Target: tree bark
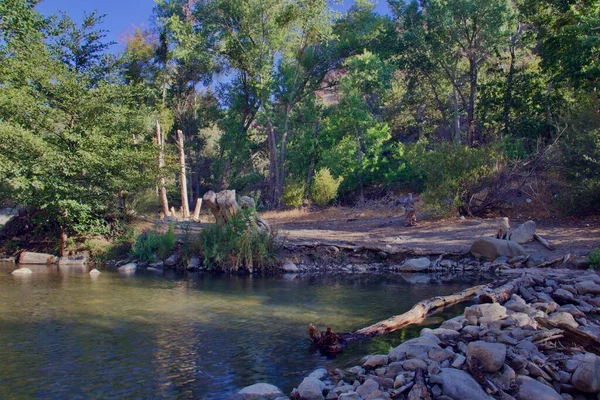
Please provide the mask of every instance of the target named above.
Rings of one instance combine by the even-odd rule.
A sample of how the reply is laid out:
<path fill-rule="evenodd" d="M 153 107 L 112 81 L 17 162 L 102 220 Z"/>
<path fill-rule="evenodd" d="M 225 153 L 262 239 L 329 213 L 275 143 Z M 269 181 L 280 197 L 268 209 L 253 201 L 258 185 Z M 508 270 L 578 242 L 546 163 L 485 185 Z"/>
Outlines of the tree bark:
<path fill-rule="evenodd" d="M 507 78 L 507 86 L 505 95 L 504 100 L 504 108 L 503 112 L 504 128 L 503 130 L 505 135 L 509 135 L 511 130 L 510 121 L 510 113 L 512 106 L 512 92 L 516 58 L 516 36 L 519 31 L 518 27 L 516 35 L 511 37 L 511 43 L 509 47 L 510 55 L 510 63 L 509 70 Z M 501 130 L 500 139 L 503 138 Z"/>
<path fill-rule="evenodd" d="M 159 189 L 163 216 L 167 217 L 171 215 L 169 208 L 167 195 L 166 184 L 164 174 L 164 137 L 161 130 L 160 121 L 156 118 L 156 138 L 159 149 L 158 164 L 159 172 L 160 176 L 159 183 Z"/>
<path fill-rule="evenodd" d="M 468 130 L 467 134 L 468 138 L 469 146 L 473 147 L 474 143 L 475 123 L 475 101 L 477 88 L 478 70 L 477 62 L 474 58 L 469 58 L 469 72 L 470 90 L 468 108 L 467 112 L 468 126 L 467 128 Z"/>
<path fill-rule="evenodd" d="M 362 164 L 363 159 L 362 146 L 360 134 L 357 124 L 354 122 L 355 133 L 357 145 L 357 159 L 359 167 L 358 170 L 358 179 L 359 183 L 360 197 L 359 202 L 362 204 L 364 201 L 364 196 L 363 171 L 363 162 Z"/>
<path fill-rule="evenodd" d="M 275 133 L 275 129 L 272 122 L 271 118 L 267 116 L 268 128 L 269 163 L 270 182 L 271 196 L 272 206 L 275 208 L 279 207 L 279 203 L 280 197 L 279 190 L 280 174 L 278 161 L 277 156 L 277 149 Z"/>
<path fill-rule="evenodd" d="M 320 120 L 317 118 L 315 121 L 313 132 L 313 137 L 312 154 L 311 159 L 308 170 L 306 184 L 306 193 L 307 197 L 310 197 L 310 188 L 314 172 L 314 168 L 316 163 L 317 153 L 317 140 Z"/>
<path fill-rule="evenodd" d="M 189 218 L 190 214 L 189 207 L 187 189 L 187 183 L 186 172 L 185 159 L 184 136 L 182 130 L 177 130 L 177 139 L 179 154 L 180 177 L 180 181 L 181 205 L 182 215 L 184 219 Z"/>
<path fill-rule="evenodd" d="M 461 141 L 461 129 L 460 124 L 459 101 L 459 97 L 457 89 L 453 85 L 453 102 L 454 114 L 453 119 L 454 137 L 454 141 L 456 145 L 460 145 Z"/>
<path fill-rule="evenodd" d="M 278 185 L 277 200 L 277 206 L 279 206 L 282 194 L 284 190 L 285 184 L 286 173 L 285 169 L 286 153 L 287 139 L 289 132 L 289 122 L 292 106 L 288 103 L 286 106 L 285 120 L 284 127 L 284 131 L 281 138 L 280 151 L 280 165 L 279 169 L 280 173 Z"/>

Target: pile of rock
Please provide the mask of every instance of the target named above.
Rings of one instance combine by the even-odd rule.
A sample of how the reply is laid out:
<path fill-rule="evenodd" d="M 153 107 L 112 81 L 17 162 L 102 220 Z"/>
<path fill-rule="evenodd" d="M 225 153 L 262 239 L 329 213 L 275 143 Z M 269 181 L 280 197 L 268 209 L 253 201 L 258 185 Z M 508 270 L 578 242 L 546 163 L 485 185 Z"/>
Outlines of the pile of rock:
<path fill-rule="evenodd" d="M 362 365 L 329 374 L 311 374 L 290 394 L 292 399 L 318 400 L 325 399 L 365 399 L 428 398 L 410 396 L 415 387 L 415 375 L 423 373 L 425 385 L 431 399 L 449 400 L 490 399 L 545 400 L 594 399 L 600 398 L 600 357 L 590 351 L 599 349 L 579 346 L 563 338 L 564 329 L 547 329 L 539 324 L 545 320 L 556 326 L 573 328 L 600 343 L 600 325 L 598 321 L 600 302 L 600 276 L 591 272 L 575 277 L 558 273 L 548 277 L 532 276 L 528 278 L 529 284 L 516 286 L 515 291 L 504 305 L 496 303 L 474 305 L 465 309 L 463 315 L 446 321 L 437 329 L 423 329 L 419 337 L 406 341 L 387 354 L 368 356 Z"/>

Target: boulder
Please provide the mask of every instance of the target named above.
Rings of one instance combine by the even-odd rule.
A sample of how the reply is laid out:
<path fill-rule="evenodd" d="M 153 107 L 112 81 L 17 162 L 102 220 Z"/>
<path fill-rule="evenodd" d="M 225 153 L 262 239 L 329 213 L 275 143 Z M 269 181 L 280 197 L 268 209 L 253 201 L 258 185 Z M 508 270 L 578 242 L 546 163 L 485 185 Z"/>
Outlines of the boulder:
<path fill-rule="evenodd" d="M 572 382 L 575 387 L 585 393 L 596 393 L 600 392 L 600 357 L 590 353 L 586 353 L 581 363 L 577 367 L 572 377 Z"/>
<path fill-rule="evenodd" d="M 299 270 L 297 266 L 292 262 L 290 261 L 288 261 L 283 264 L 282 269 L 285 273 L 297 273 Z"/>
<path fill-rule="evenodd" d="M 196 270 L 200 268 L 201 262 L 200 258 L 196 256 L 192 256 L 189 260 L 189 262 L 187 268 L 189 270 Z"/>
<path fill-rule="evenodd" d="M 565 324 L 574 328 L 578 328 L 580 324 L 576 322 L 574 318 L 570 313 L 566 312 L 555 312 L 548 317 L 549 321 L 559 324 Z"/>
<path fill-rule="evenodd" d="M 284 396 L 283 392 L 275 386 L 267 383 L 259 383 L 246 387 L 240 390 L 237 394 L 237 398 L 241 400 L 274 400 L 283 396 Z"/>
<path fill-rule="evenodd" d="M 92 277 L 100 275 L 102 273 L 99 270 L 94 268 L 95 269 L 92 269 L 89 273 L 91 277 L 92 275 Z"/>
<path fill-rule="evenodd" d="M 128 263 L 118 268 L 118 271 L 122 273 L 130 273 L 135 272 L 137 268 L 137 264 L 135 263 Z"/>
<path fill-rule="evenodd" d="M 32 274 L 32 270 L 28 268 L 20 268 L 15 270 L 10 274 L 17 276 L 23 276 L 30 275 Z"/>
<path fill-rule="evenodd" d="M 483 369 L 487 372 L 496 372 L 500 370 L 504 364 L 506 357 L 506 347 L 504 344 L 496 343 L 490 343 L 481 341 L 470 342 L 467 347 L 467 351 L 466 353 L 468 357 L 472 357 L 478 360 L 481 364 Z"/>
<path fill-rule="evenodd" d="M 164 261 L 166 266 L 174 266 L 179 263 L 179 258 L 177 254 L 173 254 Z"/>
<path fill-rule="evenodd" d="M 485 320 L 491 322 L 499 320 L 505 318 L 507 315 L 507 309 L 504 307 L 496 303 L 491 303 L 489 304 L 480 304 L 471 306 L 466 308 L 464 314 L 465 318 L 474 317 L 480 319 L 485 318 Z"/>
<path fill-rule="evenodd" d="M 534 221 L 529 220 L 519 226 L 513 230 L 509 232 L 508 239 L 511 241 L 521 244 L 527 243 L 533 240 L 536 229 L 536 225 Z"/>
<path fill-rule="evenodd" d="M 508 257 L 525 256 L 528 254 L 523 247 L 516 242 L 487 237 L 478 237 L 474 242 L 471 247 L 470 251 L 473 256 L 485 258 L 489 260 L 494 260 L 502 256 Z"/>
<path fill-rule="evenodd" d="M 381 366 L 386 365 L 388 362 L 388 356 L 386 355 L 374 355 L 369 357 L 363 365 L 363 368 L 368 369 L 374 369 Z"/>
<path fill-rule="evenodd" d="M 363 384 L 356 389 L 356 391 L 360 396 L 364 398 L 368 397 L 372 394 L 379 391 L 379 385 L 375 380 L 371 379 L 367 379 Z"/>
<path fill-rule="evenodd" d="M 59 260 L 56 256 L 49 254 L 43 253 L 27 252 L 21 252 L 19 259 L 19 264 L 28 265 L 37 265 L 54 264 Z"/>
<path fill-rule="evenodd" d="M 470 400 L 492 400 L 493 398 L 487 395 L 473 377 L 468 373 L 464 371 L 452 368 L 442 368 L 440 373 L 438 376 L 441 381 L 442 387 L 442 392 L 447 396 L 453 399 Z"/>
<path fill-rule="evenodd" d="M 323 391 L 325 388 L 325 383 L 318 379 L 313 377 L 306 377 L 301 383 L 298 388 L 298 392 L 302 399 L 309 400 L 324 400 Z"/>
<path fill-rule="evenodd" d="M 388 356 L 390 361 L 397 361 L 408 357 L 411 358 L 426 358 L 429 351 L 435 349 L 442 349 L 436 342 L 429 338 L 423 337 L 418 337 L 404 342 L 389 352 Z"/>
<path fill-rule="evenodd" d="M 403 265 L 399 269 L 399 271 L 404 272 L 422 272 L 426 271 L 430 268 L 431 262 L 428 257 L 421 257 L 421 258 L 406 260 Z"/>
<path fill-rule="evenodd" d="M 516 395 L 516 400 L 562 400 L 562 397 L 552 388 L 536 380 L 524 375 L 519 375 L 517 378 L 517 384 L 519 385 L 519 389 Z"/>
<path fill-rule="evenodd" d="M 76 255 L 60 257 L 58 262 L 59 266 L 83 266 L 88 262 L 88 258 L 87 255 L 83 254 L 80 254 Z"/>
<path fill-rule="evenodd" d="M 575 288 L 581 296 L 582 295 L 591 294 L 596 295 L 600 295 L 600 285 L 597 284 L 591 281 L 584 281 L 576 284 L 575 283 Z"/>
<path fill-rule="evenodd" d="M 413 359 L 409 359 L 404 361 L 402 364 L 403 369 L 407 371 L 414 371 L 420 368 L 423 369 L 427 369 L 427 364 L 422 359 L 414 358 Z"/>

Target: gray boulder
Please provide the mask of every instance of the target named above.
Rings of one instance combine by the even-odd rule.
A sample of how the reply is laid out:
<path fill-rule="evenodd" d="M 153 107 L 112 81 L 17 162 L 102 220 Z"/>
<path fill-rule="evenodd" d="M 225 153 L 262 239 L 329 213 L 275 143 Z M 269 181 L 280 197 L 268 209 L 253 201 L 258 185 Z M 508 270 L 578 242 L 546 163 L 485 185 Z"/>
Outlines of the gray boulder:
<path fill-rule="evenodd" d="M 579 294 L 583 295 L 590 294 L 596 295 L 600 295 L 600 285 L 590 281 L 585 281 L 575 284 L 575 287 Z"/>
<path fill-rule="evenodd" d="M 470 250 L 471 254 L 476 257 L 481 257 L 490 260 L 494 260 L 499 257 L 504 256 L 509 258 L 519 256 L 525 256 L 528 254 L 521 245 L 515 242 L 487 237 L 478 237 L 473 243 Z"/>
<path fill-rule="evenodd" d="M 374 369 L 381 366 L 386 365 L 388 362 L 388 356 L 386 355 L 375 355 L 368 357 L 368 359 L 364 362 L 363 367 L 366 369 Z"/>
<path fill-rule="evenodd" d="M 99 270 L 94 268 L 95 269 L 92 269 L 89 273 L 90 276 L 94 277 L 99 275 L 102 273 Z"/>
<path fill-rule="evenodd" d="M 404 342 L 389 352 L 388 356 L 390 361 L 397 361 L 406 358 L 426 358 L 429 351 L 435 349 L 442 349 L 436 342 L 429 338 L 425 337 L 419 337 Z"/>
<path fill-rule="evenodd" d="M 575 387 L 585 393 L 596 393 L 600 392 L 600 357 L 597 356 L 591 353 L 586 353 L 583 360 L 575 370 L 572 377 L 572 382 Z"/>
<path fill-rule="evenodd" d="M 507 315 L 507 309 L 504 307 L 496 303 L 492 303 L 488 304 L 480 304 L 471 306 L 466 308 L 464 314 L 465 318 L 474 317 L 478 319 L 484 319 L 488 322 L 493 322 L 505 318 Z"/>
<path fill-rule="evenodd" d="M 288 273 L 297 273 L 299 270 L 297 266 L 292 262 L 290 261 L 288 261 L 284 263 L 282 267 L 283 272 Z"/>
<path fill-rule="evenodd" d="M 54 264 L 59 260 L 56 256 L 49 254 L 44 253 L 28 252 L 27 251 L 21 253 L 19 257 L 19 264 L 28 265 L 37 265 Z"/>
<path fill-rule="evenodd" d="M 552 388 L 536 380 L 524 375 L 518 375 L 517 381 L 519 388 L 516 398 L 518 400 L 562 400 L 562 397 Z"/>
<path fill-rule="evenodd" d="M 442 383 L 442 392 L 447 396 L 453 399 L 468 400 L 492 400 L 493 398 L 487 395 L 481 387 L 470 374 L 464 371 L 452 368 L 442 368 L 440 373 L 438 376 Z"/>
<path fill-rule="evenodd" d="M 481 364 L 483 369 L 487 372 L 496 372 L 500 370 L 504 364 L 506 357 L 506 347 L 504 344 L 496 343 L 490 343 L 481 341 L 470 342 L 467 348 L 467 356 L 477 359 Z"/>
<path fill-rule="evenodd" d="M 578 328 L 580 324 L 576 322 L 574 318 L 570 313 L 564 312 L 555 312 L 548 317 L 549 321 L 559 324 L 564 324 L 570 326 L 574 328 Z"/>
<path fill-rule="evenodd" d="M 237 398 L 241 400 L 274 400 L 283 396 L 284 396 L 283 392 L 275 386 L 267 383 L 259 383 L 246 387 L 240 390 L 237 395 Z"/>
<path fill-rule="evenodd" d="M 406 260 L 402 266 L 398 269 L 402 272 L 420 272 L 427 271 L 430 267 L 431 263 L 428 257 L 422 257 L 421 258 Z"/>
<path fill-rule="evenodd" d="M 130 273 L 135 272 L 137 268 L 137 264 L 135 263 L 128 263 L 118 268 L 118 271 L 122 273 Z"/>
<path fill-rule="evenodd" d="M 301 397 L 306 400 L 324 400 L 323 391 L 325 388 L 325 383 L 318 379 L 313 377 L 306 377 L 301 383 L 298 388 L 298 392 Z"/>
<path fill-rule="evenodd" d="M 15 270 L 10 274 L 17 276 L 23 276 L 30 275 L 32 274 L 32 270 L 28 268 L 20 268 Z"/>
<path fill-rule="evenodd" d="M 522 244 L 527 243 L 533 240 L 536 229 L 536 225 L 534 221 L 529 220 L 519 226 L 510 232 L 509 233 L 509 240 L 517 243 Z"/>

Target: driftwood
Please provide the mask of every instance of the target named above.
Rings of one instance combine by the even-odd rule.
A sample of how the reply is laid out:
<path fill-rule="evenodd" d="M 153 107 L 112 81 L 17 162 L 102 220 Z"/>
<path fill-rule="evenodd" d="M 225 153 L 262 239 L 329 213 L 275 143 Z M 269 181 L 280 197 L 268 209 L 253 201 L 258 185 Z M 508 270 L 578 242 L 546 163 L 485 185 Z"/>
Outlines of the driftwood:
<path fill-rule="evenodd" d="M 199 221 L 199 219 L 202 203 L 202 198 L 198 198 L 196 202 L 196 205 L 193 213 L 191 219 L 194 221 Z"/>
<path fill-rule="evenodd" d="M 432 397 L 425 383 L 424 377 L 424 373 L 422 368 L 418 368 L 415 373 L 414 384 L 412 389 L 408 395 L 407 400 L 432 400 Z"/>
<path fill-rule="evenodd" d="M 487 289 L 478 294 L 478 300 L 482 303 L 498 303 L 502 304 L 510 299 L 511 295 L 514 293 L 520 292 L 524 289 L 532 285 L 531 279 L 527 277 L 514 279 L 507 282 L 498 287 L 489 289 L 493 284 L 485 288 Z"/>
<path fill-rule="evenodd" d="M 478 285 L 447 296 L 439 296 L 424 300 L 418 303 L 407 312 L 350 333 L 336 333 L 330 328 L 323 332 L 321 332 L 311 324 L 309 326 L 309 335 L 312 340 L 314 346 L 318 348 L 323 354 L 337 354 L 351 343 L 360 340 L 373 337 L 394 331 L 413 324 L 417 324 L 423 321 L 427 316 L 448 306 L 471 299 L 474 295 L 483 289 L 486 285 Z"/>
<path fill-rule="evenodd" d="M 547 329 L 559 329 L 563 331 L 563 339 L 581 346 L 587 351 L 600 355 L 600 341 L 591 335 L 583 331 L 566 324 L 560 323 L 555 323 L 550 321 L 546 318 L 538 317 L 534 319 L 543 327 Z"/>
<path fill-rule="evenodd" d="M 235 190 L 224 190 L 218 193 L 211 190 L 206 193 L 203 197 L 204 202 L 213 214 L 218 225 L 225 225 L 229 220 L 235 216 L 239 209 L 238 202 L 237 204 Z"/>
<path fill-rule="evenodd" d="M 543 245 L 550 250 L 554 250 L 554 246 L 541 236 L 540 235 L 536 233 L 535 235 L 534 233 L 534 239 L 541 243 Z"/>

